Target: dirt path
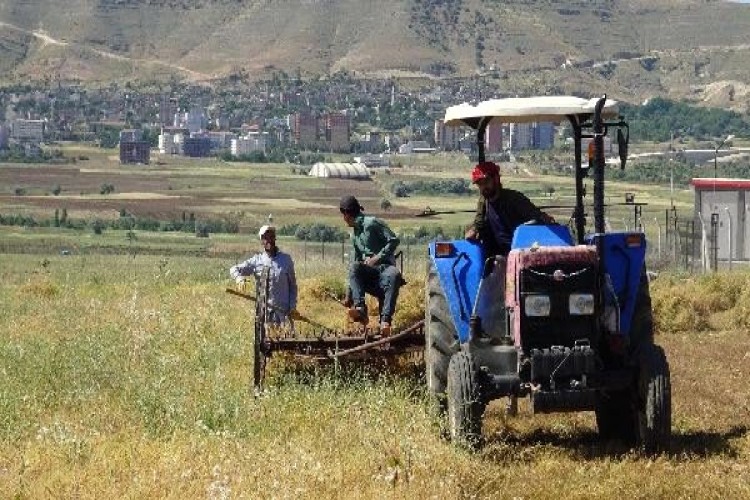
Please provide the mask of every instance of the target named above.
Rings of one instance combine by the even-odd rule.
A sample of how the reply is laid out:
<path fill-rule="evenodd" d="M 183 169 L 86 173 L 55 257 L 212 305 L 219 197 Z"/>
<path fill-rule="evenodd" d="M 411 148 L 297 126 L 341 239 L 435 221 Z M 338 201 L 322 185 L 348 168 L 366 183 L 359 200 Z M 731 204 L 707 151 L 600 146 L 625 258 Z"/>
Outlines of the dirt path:
<path fill-rule="evenodd" d="M 52 45 L 64 47 L 69 46 L 77 47 L 91 52 L 101 57 L 119 61 L 141 64 L 147 64 L 160 66 L 179 71 L 185 74 L 193 80 L 207 80 L 213 78 L 213 75 L 199 72 L 183 66 L 156 59 L 148 59 L 134 58 L 104 50 L 91 47 L 87 45 L 75 42 L 70 42 L 55 38 L 41 30 L 30 30 L 5 22 L 0 21 L 0 27 L 4 27 L 14 31 L 20 32 L 34 37 L 42 42 L 43 46 Z"/>

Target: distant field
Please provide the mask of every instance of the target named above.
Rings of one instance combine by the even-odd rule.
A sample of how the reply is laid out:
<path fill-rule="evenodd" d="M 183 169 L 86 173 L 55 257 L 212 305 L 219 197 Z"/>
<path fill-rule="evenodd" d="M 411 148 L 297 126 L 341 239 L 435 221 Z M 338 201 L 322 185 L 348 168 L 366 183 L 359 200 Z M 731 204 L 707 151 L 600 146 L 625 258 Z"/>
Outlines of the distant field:
<path fill-rule="evenodd" d="M 191 159 L 157 155 L 149 166 L 121 166 L 113 153 L 81 145 L 67 145 L 63 148 L 70 157 L 82 155 L 90 158 L 71 165 L 0 164 L 0 214 L 22 213 L 49 219 L 53 217 L 55 209 L 66 209 L 70 218 L 117 218 L 121 210 L 138 216 L 168 220 L 180 218 L 183 213 L 210 218 L 232 217 L 245 231 L 259 227 L 271 213 L 278 224 L 323 222 L 341 226 L 337 200 L 344 194 L 355 194 L 368 212 L 391 220 L 394 227 L 408 232 L 419 226 L 440 226 L 453 228 L 467 225 L 471 220 L 471 213 L 447 214 L 424 218 L 414 216 L 428 207 L 437 210 L 472 211 L 476 206 L 476 195 L 417 195 L 397 199 L 389 190 L 395 180 L 427 180 L 439 178 L 469 178 L 471 165 L 465 156 L 449 154 L 397 158 L 404 167 L 378 171 L 371 182 L 312 178 L 291 173 L 293 165 L 229 163 L 213 159 Z M 521 164 L 515 169 L 506 163 L 503 167 L 503 182 L 507 187 L 522 191 L 540 206 L 566 206 L 547 210 L 561 222 L 568 222 L 574 202 L 574 182 L 573 177 L 541 174 L 542 165 Z M 642 220 L 648 232 L 656 217 L 661 222 L 670 203 L 669 188 L 611 181 L 607 186 L 606 200 L 611 225 L 616 228 L 633 227 L 632 207 L 619 206 L 624 200 L 624 192 L 635 192 L 637 202 L 649 203 L 644 207 Z M 690 190 L 675 191 L 675 204 L 682 215 L 692 217 L 693 196 Z M 114 185 L 114 193 L 107 195 L 99 194 L 104 183 Z M 388 212 L 380 208 L 382 199 L 388 199 L 392 205 Z M 50 194 L 57 185 L 62 192 L 57 196 Z M 591 181 L 587 180 L 589 195 L 587 199 L 591 204 Z M 24 195 L 16 195 L 17 188 L 23 189 Z"/>
<path fill-rule="evenodd" d="M 440 437 L 440 423 L 428 410 L 420 373 L 408 363 L 397 369 L 335 374 L 329 369 L 295 372 L 282 359 L 272 359 L 269 393 L 255 400 L 249 391 L 252 322 L 247 304 L 224 293 L 227 269 L 236 258 L 228 253 L 217 257 L 173 255 L 4 255 L 0 263 L 0 491 L 11 498 L 69 497 L 198 498 L 507 498 L 748 498 L 750 494 L 750 385 L 750 340 L 738 322 L 750 285 L 750 275 L 739 273 L 707 280 L 661 277 L 652 284 L 658 310 L 683 320 L 666 324 L 657 339 L 666 349 L 672 366 L 674 405 L 672 453 L 650 458 L 597 439 L 591 413 L 531 416 L 523 403 L 518 417 L 506 418 L 500 402 L 489 407 L 485 419 L 486 447 L 474 456 L 457 450 Z M 342 266 L 334 260 L 301 267 L 300 278 L 306 300 L 302 312 L 320 307 L 308 299 L 322 276 L 341 276 Z M 139 237 L 138 245 L 191 246 L 192 236 Z M 705 316 L 710 324 L 688 322 L 692 308 Z M 408 273 L 409 282 L 419 283 L 422 269 Z M 713 318 L 707 305 L 732 316 Z M 339 315 L 331 308 L 324 321 L 331 322 Z M 226 241 L 239 254 L 243 242 Z"/>

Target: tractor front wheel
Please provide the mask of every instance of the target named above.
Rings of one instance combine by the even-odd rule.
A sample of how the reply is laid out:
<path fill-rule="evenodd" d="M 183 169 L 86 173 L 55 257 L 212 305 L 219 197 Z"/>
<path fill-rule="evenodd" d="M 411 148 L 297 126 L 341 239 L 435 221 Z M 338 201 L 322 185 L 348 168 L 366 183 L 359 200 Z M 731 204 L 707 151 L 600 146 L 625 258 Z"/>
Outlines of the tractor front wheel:
<path fill-rule="evenodd" d="M 456 444 L 467 449 L 474 449 L 479 446 L 481 435 L 481 422 L 483 407 L 481 400 L 479 387 L 477 381 L 477 370 L 472 357 L 468 352 L 462 351 L 452 356 L 449 363 L 447 381 L 447 409 L 448 423 L 451 440 Z"/>
<path fill-rule="evenodd" d="M 445 412 L 446 402 L 446 386 L 449 363 L 450 359 L 459 349 L 458 335 L 452 319 L 447 299 L 434 264 L 430 261 L 428 268 L 426 288 L 425 337 L 425 356 L 427 387 L 436 407 L 440 413 Z"/>

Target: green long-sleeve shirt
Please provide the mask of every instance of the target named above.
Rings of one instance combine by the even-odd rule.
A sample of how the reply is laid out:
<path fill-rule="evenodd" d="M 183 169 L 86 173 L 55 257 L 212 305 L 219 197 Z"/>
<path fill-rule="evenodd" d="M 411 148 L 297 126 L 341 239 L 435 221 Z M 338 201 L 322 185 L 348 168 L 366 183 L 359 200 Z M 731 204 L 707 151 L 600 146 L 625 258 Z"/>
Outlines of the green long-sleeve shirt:
<path fill-rule="evenodd" d="M 353 248 L 353 262 L 360 262 L 371 256 L 377 256 L 381 264 L 395 264 L 394 255 L 400 241 L 393 231 L 381 220 L 372 216 L 366 216 L 361 214 L 354 220 L 354 232 L 352 240 Z"/>

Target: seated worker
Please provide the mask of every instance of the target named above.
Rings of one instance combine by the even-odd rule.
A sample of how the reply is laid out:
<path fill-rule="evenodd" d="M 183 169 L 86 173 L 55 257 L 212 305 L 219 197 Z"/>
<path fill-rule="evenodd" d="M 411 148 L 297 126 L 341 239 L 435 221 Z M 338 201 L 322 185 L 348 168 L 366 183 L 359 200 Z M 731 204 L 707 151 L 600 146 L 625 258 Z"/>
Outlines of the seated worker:
<path fill-rule="evenodd" d="M 394 256 L 399 240 L 393 232 L 383 221 L 372 216 L 362 214 L 363 208 L 354 196 L 344 196 L 340 201 L 340 211 L 346 224 L 353 229 L 351 263 L 349 273 L 349 290 L 344 304 L 349 308 L 349 318 L 366 325 L 368 316 L 365 301 L 365 292 L 375 296 L 381 301 L 380 322 L 381 335 L 388 336 L 391 332 L 391 325 L 400 286 L 404 282 L 396 265 Z"/>
<path fill-rule="evenodd" d="M 280 251 L 276 245 L 275 227 L 268 225 L 264 225 L 260 229 L 258 234 L 262 244 L 263 252 L 254 255 L 247 260 L 230 268 L 230 275 L 238 284 L 242 284 L 249 276 L 259 276 L 268 267 L 270 274 L 269 300 L 270 312 L 269 320 L 273 323 L 278 324 L 286 321 L 289 316 L 293 318 L 296 314 L 297 297 L 298 291 L 293 261 L 290 255 Z"/>
<path fill-rule="evenodd" d="M 480 193 L 477 210 L 473 224 L 467 230 L 465 236 L 467 240 L 480 240 L 483 245 L 486 257 L 493 256 L 505 256 L 509 253 L 514 232 L 519 225 L 534 220 L 547 224 L 555 223 L 554 219 L 534 205 L 525 195 L 517 191 L 504 188 L 500 180 L 500 170 L 497 164 L 490 162 L 483 162 L 476 165 L 472 172 L 472 182 L 478 186 Z"/>

